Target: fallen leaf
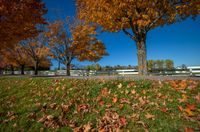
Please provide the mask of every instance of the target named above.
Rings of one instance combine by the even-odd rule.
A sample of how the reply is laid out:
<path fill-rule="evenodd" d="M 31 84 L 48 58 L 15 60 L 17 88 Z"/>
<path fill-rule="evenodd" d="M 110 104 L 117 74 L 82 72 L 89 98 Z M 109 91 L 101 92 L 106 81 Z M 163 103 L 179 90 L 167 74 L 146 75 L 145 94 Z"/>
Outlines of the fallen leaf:
<path fill-rule="evenodd" d="M 125 106 L 122 104 L 120 104 L 119 107 L 121 109 Z"/>
<path fill-rule="evenodd" d="M 100 100 L 99 103 L 100 106 L 103 106 L 104 105 L 104 101 Z"/>
<path fill-rule="evenodd" d="M 77 110 L 79 113 L 82 109 L 84 111 L 88 109 L 90 107 L 88 105 L 84 104 L 80 105 L 78 105 Z"/>
<path fill-rule="evenodd" d="M 45 114 L 43 117 L 38 120 L 38 122 L 39 122 L 43 123 L 46 119 L 47 116 Z"/>
<path fill-rule="evenodd" d="M 134 94 L 137 92 L 134 90 L 132 90 L 131 93 Z"/>
<path fill-rule="evenodd" d="M 187 115 L 187 116 L 191 117 L 195 115 L 194 114 L 190 109 L 187 108 L 184 110 Z"/>
<path fill-rule="evenodd" d="M 127 89 L 125 92 L 126 95 L 130 93 Z"/>
<path fill-rule="evenodd" d="M 192 128 L 188 128 L 188 127 L 184 129 L 184 132 L 194 132 L 194 129 Z"/>
<path fill-rule="evenodd" d="M 115 96 L 112 100 L 113 103 L 116 103 L 118 100 L 117 96 L 116 98 Z"/>
<path fill-rule="evenodd" d="M 195 104 L 187 104 L 186 107 L 192 111 L 196 110 Z"/>
<path fill-rule="evenodd" d="M 146 91 L 144 90 L 141 91 L 143 92 L 141 93 L 146 94 Z"/>
<path fill-rule="evenodd" d="M 31 113 L 26 116 L 30 119 L 36 119 L 36 113 Z"/>
<path fill-rule="evenodd" d="M 60 87 L 58 87 L 60 86 L 56 87 L 56 91 L 59 91 Z"/>
<path fill-rule="evenodd" d="M 125 117 L 121 117 L 120 119 L 120 123 L 123 127 L 124 126 L 127 124 L 126 119 Z"/>
<path fill-rule="evenodd" d="M 148 113 L 144 116 L 148 119 L 152 119 L 155 118 L 155 115 L 153 115 Z"/>
<path fill-rule="evenodd" d="M 57 105 L 55 104 L 57 103 L 53 103 L 48 106 L 52 109 L 55 109 Z"/>
<path fill-rule="evenodd" d="M 186 80 L 182 80 L 179 84 L 179 89 L 177 90 L 183 90 L 187 88 L 187 84 Z"/>
<path fill-rule="evenodd" d="M 67 112 L 69 111 L 69 105 L 66 105 L 62 104 L 61 107 L 62 111 L 66 113 Z"/>
<path fill-rule="evenodd" d="M 178 108 L 182 113 L 183 109 L 182 106 L 178 106 Z"/>
<path fill-rule="evenodd" d="M 196 99 L 200 104 L 200 93 L 199 93 L 193 98 Z"/>
<path fill-rule="evenodd" d="M 16 122 L 14 125 L 13 123 L 13 127 L 17 127 L 17 126 Z"/>
<path fill-rule="evenodd" d="M 158 93 L 157 96 L 159 98 L 163 95 L 160 93 Z"/>
<path fill-rule="evenodd" d="M 182 98 L 180 98 L 178 99 L 179 103 L 186 102 L 188 97 L 186 94 L 182 94 Z"/>
<path fill-rule="evenodd" d="M 92 128 L 90 123 L 89 123 L 87 124 L 86 124 L 82 127 L 84 127 L 84 132 L 89 132 L 91 129 Z"/>
<path fill-rule="evenodd" d="M 129 88 L 135 86 L 135 83 L 134 82 L 130 82 L 127 86 L 127 88 Z"/>
<path fill-rule="evenodd" d="M 103 96 L 107 96 L 109 93 L 109 92 L 107 88 L 103 88 L 101 91 L 101 93 Z"/>
<path fill-rule="evenodd" d="M 133 113 L 131 116 L 132 119 L 135 120 L 139 120 L 139 114 Z"/>
<path fill-rule="evenodd" d="M 148 102 L 145 100 L 144 100 L 141 96 L 139 99 L 140 105 L 144 105 Z"/>
<path fill-rule="evenodd" d="M 139 121 L 136 123 L 141 124 L 142 124 L 142 125 L 145 129 L 147 126 L 143 121 Z"/>
<path fill-rule="evenodd" d="M 130 104 L 130 101 L 128 99 L 124 98 L 122 98 L 121 100 L 120 98 L 120 103 L 125 103 Z"/>
<path fill-rule="evenodd" d="M 165 113 L 166 113 L 168 109 L 166 108 L 161 108 L 161 111 Z"/>
<path fill-rule="evenodd" d="M 54 117 L 55 116 L 49 115 L 46 117 L 48 120 L 52 120 Z"/>
<path fill-rule="evenodd" d="M 122 84 L 120 83 L 121 84 L 117 85 L 118 88 L 122 88 Z"/>

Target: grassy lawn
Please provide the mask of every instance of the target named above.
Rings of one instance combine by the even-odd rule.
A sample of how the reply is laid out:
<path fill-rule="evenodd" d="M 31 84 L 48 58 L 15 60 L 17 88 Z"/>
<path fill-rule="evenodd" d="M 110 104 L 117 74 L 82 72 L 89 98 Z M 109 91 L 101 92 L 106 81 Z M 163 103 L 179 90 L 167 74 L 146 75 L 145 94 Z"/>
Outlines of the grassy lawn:
<path fill-rule="evenodd" d="M 0 131 L 83 131 L 116 131 L 120 130 L 141 131 L 200 131 L 200 82 L 198 81 L 187 80 L 177 81 L 163 81 L 165 82 L 143 80 L 137 81 L 115 80 L 89 80 L 73 79 L 29 78 L 16 78 L 0 77 Z"/>

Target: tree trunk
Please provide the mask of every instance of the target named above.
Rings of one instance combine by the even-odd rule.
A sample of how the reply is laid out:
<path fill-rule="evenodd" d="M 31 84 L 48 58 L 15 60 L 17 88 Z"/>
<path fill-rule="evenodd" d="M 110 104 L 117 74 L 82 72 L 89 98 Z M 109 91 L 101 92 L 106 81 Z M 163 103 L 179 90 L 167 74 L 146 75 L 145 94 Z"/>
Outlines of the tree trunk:
<path fill-rule="evenodd" d="M 146 46 L 146 37 L 145 37 L 140 40 L 142 41 L 138 41 L 137 44 L 137 50 L 138 64 L 139 75 L 146 75 L 148 74 L 147 65 L 147 61 Z"/>
<path fill-rule="evenodd" d="M 58 70 L 60 70 L 60 61 L 58 61 Z"/>
<path fill-rule="evenodd" d="M 11 74 L 14 75 L 14 68 L 12 64 L 11 67 Z"/>
<path fill-rule="evenodd" d="M 24 69 L 25 65 L 21 65 L 21 75 L 24 75 Z"/>
<path fill-rule="evenodd" d="M 69 76 L 70 76 L 70 63 L 66 63 L 66 75 Z"/>
<path fill-rule="evenodd" d="M 35 65 L 34 74 L 37 75 L 38 75 L 38 68 L 39 62 L 37 61 L 35 61 Z"/>

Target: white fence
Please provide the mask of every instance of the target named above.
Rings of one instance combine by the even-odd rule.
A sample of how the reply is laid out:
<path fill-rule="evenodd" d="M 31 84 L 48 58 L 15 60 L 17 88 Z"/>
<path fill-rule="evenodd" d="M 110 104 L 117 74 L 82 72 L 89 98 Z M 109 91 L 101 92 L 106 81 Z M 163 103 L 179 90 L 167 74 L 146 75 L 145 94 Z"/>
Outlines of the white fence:
<path fill-rule="evenodd" d="M 125 70 L 116 70 L 116 72 L 120 75 L 124 75 L 122 76 L 127 75 L 138 75 L 138 71 L 135 69 L 129 69 Z"/>
<path fill-rule="evenodd" d="M 200 66 L 189 66 L 191 67 L 187 67 L 191 73 L 197 76 L 200 76 Z"/>
<path fill-rule="evenodd" d="M 135 69 L 123 69 L 125 70 L 121 70 L 105 71 L 95 71 L 89 70 L 91 71 L 83 70 L 70 70 L 71 76 L 91 76 L 108 75 L 120 75 L 124 76 L 127 75 L 138 75 L 138 71 Z M 195 66 L 197 67 L 188 67 L 188 69 L 184 70 L 176 69 L 178 70 L 168 71 L 161 71 L 149 73 L 152 75 L 163 75 L 180 76 L 200 76 L 200 66 Z M 66 70 L 58 70 L 56 71 L 38 71 L 38 75 L 41 76 L 62 76 L 66 75 Z M 25 71 L 23 72 L 27 75 L 34 75 L 34 71 Z M 15 70 L 14 74 L 18 75 L 22 73 L 20 71 L 16 71 Z M 11 74 L 11 71 L 4 71 L 3 74 Z"/>

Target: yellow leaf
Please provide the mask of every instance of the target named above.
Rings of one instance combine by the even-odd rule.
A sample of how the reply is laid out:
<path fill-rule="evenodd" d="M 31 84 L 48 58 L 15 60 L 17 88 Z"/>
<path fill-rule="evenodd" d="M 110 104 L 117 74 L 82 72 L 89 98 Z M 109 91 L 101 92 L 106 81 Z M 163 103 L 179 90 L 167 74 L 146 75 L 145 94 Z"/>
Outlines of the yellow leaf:
<path fill-rule="evenodd" d="M 121 88 L 122 88 L 122 84 L 121 83 L 116 87 Z"/>

